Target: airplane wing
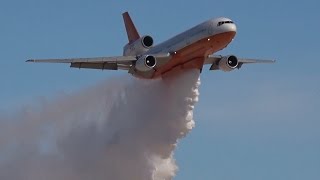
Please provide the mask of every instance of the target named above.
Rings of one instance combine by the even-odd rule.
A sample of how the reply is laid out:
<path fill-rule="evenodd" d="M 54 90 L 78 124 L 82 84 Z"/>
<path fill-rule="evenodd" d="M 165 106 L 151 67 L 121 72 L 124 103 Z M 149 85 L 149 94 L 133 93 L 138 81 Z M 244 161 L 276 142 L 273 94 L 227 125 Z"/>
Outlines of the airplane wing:
<path fill-rule="evenodd" d="M 268 60 L 254 59 L 242 58 L 238 58 L 238 63 L 239 63 L 237 68 L 239 69 L 244 64 L 263 63 L 275 63 L 275 60 Z M 205 60 L 204 64 L 211 64 L 210 70 L 218 70 L 219 68 L 218 64 L 219 62 L 223 57 L 224 56 L 216 55 L 211 55 Z"/>
<path fill-rule="evenodd" d="M 103 69 L 110 70 L 130 70 L 137 60 L 138 57 L 134 56 L 116 56 L 112 57 L 106 57 L 84 58 L 79 58 L 57 59 L 32 59 L 25 61 L 27 62 L 42 63 L 70 63 L 70 67 L 75 68 L 98 69 L 105 70 Z M 152 56 L 156 57 L 157 61 L 160 64 L 167 62 L 171 57 L 172 56 L 168 53 L 160 53 L 156 54 L 152 54 Z"/>
<path fill-rule="evenodd" d="M 70 67 L 77 68 L 98 69 L 119 70 L 117 69 L 129 70 L 133 62 L 137 60 L 135 56 L 116 56 L 114 57 L 105 57 L 85 58 L 79 58 L 59 59 L 32 59 L 25 61 L 27 62 L 42 63 L 70 63 Z"/>

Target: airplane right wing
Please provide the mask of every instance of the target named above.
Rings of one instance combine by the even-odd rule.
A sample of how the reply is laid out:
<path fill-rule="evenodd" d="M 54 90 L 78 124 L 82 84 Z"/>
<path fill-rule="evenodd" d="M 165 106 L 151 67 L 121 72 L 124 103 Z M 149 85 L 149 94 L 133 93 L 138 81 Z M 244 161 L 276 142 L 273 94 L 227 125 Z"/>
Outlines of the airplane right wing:
<path fill-rule="evenodd" d="M 114 57 L 105 57 L 85 58 L 79 58 L 59 59 L 32 59 L 25 61 L 27 62 L 42 63 L 70 63 L 70 67 L 77 68 L 98 69 L 105 70 L 103 69 L 112 70 L 119 70 L 117 69 L 129 70 L 133 63 L 133 62 L 137 60 L 135 56 L 116 56 Z"/>
<path fill-rule="evenodd" d="M 70 63 L 70 67 L 75 68 L 98 69 L 105 70 L 130 70 L 139 58 L 140 57 L 132 56 L 116 56 L 112 57 L 106 57 L 84 58 L 78 58 L 56 59 L 31 59 L 26 61 L 27 62 L 42 63 Z M 161 54 L 160 53 L 158 54 L 150 55 L 153 56 L 158 60 L 156 61 L 160 64 L 167 62 L 171 57 L 172 56 L 168 53 Z"/>

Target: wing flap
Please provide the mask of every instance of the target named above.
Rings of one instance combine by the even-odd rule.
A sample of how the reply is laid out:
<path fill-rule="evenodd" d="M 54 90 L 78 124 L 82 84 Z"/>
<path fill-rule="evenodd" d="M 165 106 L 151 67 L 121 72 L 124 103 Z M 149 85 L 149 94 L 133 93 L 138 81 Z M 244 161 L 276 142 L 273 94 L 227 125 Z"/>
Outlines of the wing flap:
<path fill-rule="evenodd" d="M 245 63 L 243 64 L 248 63 L 275 63 L 275 60 L 269 60 L 255 59 L 247 59 L 239 58 L 238 61 L 240 63 Z"/>
<path fill-rule="evenodd" d="M 114 57 L 104 57 L 86 58 L 77 58 L 59 59 L 31 59 L 26 61 L 26 62 L 43 63 L 80 63 L 84 62 L 97 63 L 105 62 L 116 63 L 120 62 L 121 63 L 131 63 L 131 62 L 136 60 L 136 57 L 134 56 L 116 56 Z"/>
<path fill-rule="evenodd" d="M 70 67 L 75 68 L 77 68 L 81 69 L 79 68 L 93 69 L 97 69 L 106 70 L 104 69 L 111 70 L 118 70 L 118 65 L 115 63 L 97 63 L 81 62 L 73 62 L 75 63 L 71 63 Z"/>
<path fill-rule="evenodd" d="M 103 69 L 110 70 L 116 70 L 120 69 L 125 70 L 129 70 L 132 65 L 135 60 L 136 62 L 136 57 L 134 56 L 116 56 L 114 57 L 105 57 L 85 58 L 78 58 L 58 59 L 33 59 L 27 60 L 27 62 L 42 63 L 70 63 L 70 67 L 75 68 L 98 69 L 105 70 Z"/>

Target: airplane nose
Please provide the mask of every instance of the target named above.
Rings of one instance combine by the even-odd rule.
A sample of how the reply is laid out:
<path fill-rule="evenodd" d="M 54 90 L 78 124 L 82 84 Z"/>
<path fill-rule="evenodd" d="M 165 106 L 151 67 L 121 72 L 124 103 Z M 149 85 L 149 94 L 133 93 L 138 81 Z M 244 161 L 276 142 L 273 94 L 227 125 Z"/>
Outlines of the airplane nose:
<path fill-rule="evenodd" d="M 237 29 L 235 24 L 234 23 L 232 24 L 225 24 L 225 26 L 223 28 L 224 31 L 227 32 L 237 32 Z"/>
<path fill-rule="evenodd" d="M 231 19 L 225 18 L 219 18 L 215 21 L 214 21 L 216 25 L 216 29 L 215 27 L 217 33 L 233 32 L 236 33 L 237 29 L 235 24 Z"/>
<path fill-rule="evenodd" d="M 222 18 L 218 18 L 213 20 L 211 26 L 211 34 L 229 33 L 234 34 L 234 36 L 237 32 L 237 27 L 234 22 L 231 19 L 223 17 Z"/>
<path fill-rule="evenodd" d="M 226 23 L 228 24 L 223 24 L 225 25 L 221 26 L 222 30 L 221 28 L 221 33 L 226 33 L 228 34 L 230 39 L 232 40 L 235 36 L 237 32 L 237 29 L 235 24 L 233 23 Z"/>

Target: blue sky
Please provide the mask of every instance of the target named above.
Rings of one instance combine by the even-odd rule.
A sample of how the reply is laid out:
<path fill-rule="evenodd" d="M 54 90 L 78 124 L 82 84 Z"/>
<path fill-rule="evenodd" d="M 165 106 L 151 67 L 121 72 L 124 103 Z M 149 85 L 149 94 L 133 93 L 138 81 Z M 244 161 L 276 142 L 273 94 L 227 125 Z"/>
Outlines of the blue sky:
<path fill-rule="evenodd" d="M 64 65 L 28 64 L 24 62 L 27 58 L 72 57 L 82 57 L 116 55 L 121 55 L 123 46 L 127 41 L 121 15 L 123 11 L 129 11 L 141 34 L 151 34 L 156 42 L 160 42 L 203 21 L 214 17 L 225 16 L 235 21 L 238 28 L 237 36 L 230 46 L 218 54 L 234 54 L 240 57 L 261 58 L 274 58 L 278 60 L 275 65 L 253 65 L 245 66 L 240 70 L 229 73 L 204 71 L 201 76 L 200 102 L 197 104 L 195 112 L 196 128 L 180 144 L 176 152 L 177 161 L 180 168 L 176 180 L 209 179 L 256 179 L 267 180 L 272 179 L 281 180 L 285 179 L 296 180 L 304 179 L 315 180 L 320 179 L 320 70 L 319 48 L 320 36 L 319 11 L 320 3 L 315 0 L 308 0 L 303 2 L 284 0 L 280 2 L 275 0 L 261 2 L 250 0 L 240 1 L 213 1 L 209 0 L 187 1 L 140 1 L 139 3 L 131 1 L 111 2 L 99 0 L 94 1 L 74 0 L 0 0 L 0 111 L 11 111 L 15 107 L 32 102 L 36 98 L 42 96 L 50 97 L 60 92 L 72 92 L 96 83 L 104 79 L 127 74 L 123 72 L 114 72 L 71 69 Z"/>

